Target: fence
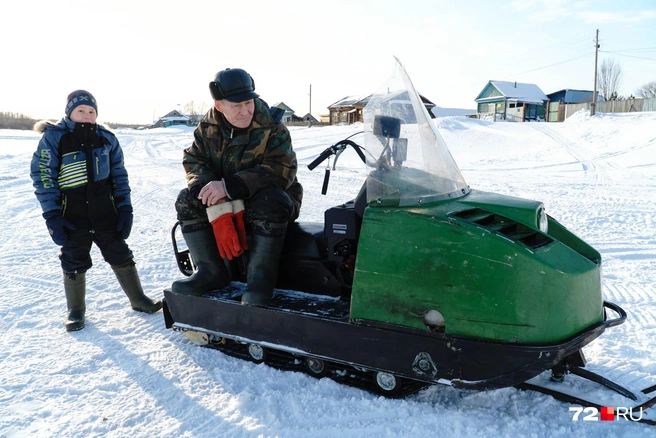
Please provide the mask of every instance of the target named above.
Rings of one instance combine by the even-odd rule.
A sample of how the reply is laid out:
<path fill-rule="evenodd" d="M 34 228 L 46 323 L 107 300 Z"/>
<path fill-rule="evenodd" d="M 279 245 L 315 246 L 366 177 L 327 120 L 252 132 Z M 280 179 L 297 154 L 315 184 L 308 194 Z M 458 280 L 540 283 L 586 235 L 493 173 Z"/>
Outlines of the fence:
<path fill-rule="evenodd" d="M 609 101 L 597 102 L 595 110 L 596 113 L 618 113 L 633 112 L 656 111 L 656 98 L 650 98 L 646 99 L 640 98 L 636 99 Z M 591 103 L 582 103 L 578 104 L 560 104 L 558 110 L 559 114 L 558 121 L 563 121 L 575 113 L 583 109 L 589 112 Z"/>
<path fill-rule="evenodd" d="M 327 122 L 320 122 L 312 121 L 314 122 L 304 121 L 300 121 L 298 122 L 282 122 L 287 126 L 304 126 L 308 127 L 317 126 L 328 126 L 331 124 Z"/>

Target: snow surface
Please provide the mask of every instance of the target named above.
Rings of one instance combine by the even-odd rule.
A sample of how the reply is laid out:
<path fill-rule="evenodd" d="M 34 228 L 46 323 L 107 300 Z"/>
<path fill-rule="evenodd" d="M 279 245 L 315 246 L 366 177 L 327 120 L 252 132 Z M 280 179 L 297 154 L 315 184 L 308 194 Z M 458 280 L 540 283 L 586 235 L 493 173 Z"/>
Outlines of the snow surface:
<path fill-rule="evenodd" d="M 301 373 L 280 371 L 194 345 L 179 333 L 165 329 L 162 314 L 146 315 L 132 311 L 110 269 L 94 246 L 92 255 L 95 265 L 88 273 L 86 329 L 71 334 L 64 331 L 65 305 L 57 248 L 49 239 L 29 177 L 29 162 L 40 136 L 30 131 L 0 130 L 0 204 L 4 208 L 0 233 L 2 293 L 0 303 L 0 437 L 423 437 L 432 436 L 543 437 L 656 436 L 656 427 L 627 421 L 597 422 L 573 421 L 569 405 L 543 395 L 511 388 L 482 392 L 435 386 L 402 400 L 391 400 L 325 379 L 318 380 Z M 584 350 L 590 369 L 636 391 L 656 383 L 656 292 L 653 281 L 656 270 L 656 113 L 588 116 L 581 111 L 563 123 L 493 123 L 461 117 L 447 117 L 434 120 L 471 188 L 543 201 L 550 214 L 603 253 L 604 298 L 622 306 L 630 316 L 625 324 L 608 330 Z M 148 130 L 120 130 L 116 132 L 125 152 L 136 217 L 130 241 L 146 292 L 159 298 L 172 281 L 181 277 L 173 257 L 170 230 L 175 221 L 174 200 L 185 183 L 180 152 L 192 141 L 192 128 L 179 127 Z M 298 177 L 306 189 L 301 221 L 321 221 L 324 209 L 353 197 L 363 181 L 365 169 L 351 151 L 344 152 L 332 174 L 328 195 L 322 197 L 323 165 L 311 172 L 305 166 L 327 146 L 361 129 L 359 125 L 290 129 L 300 165 Z M 631 406 L 635 403 L 571 375 L 557 387 L 607 406 Z M 533 382 L 549 384 L 546 372 Z"/>

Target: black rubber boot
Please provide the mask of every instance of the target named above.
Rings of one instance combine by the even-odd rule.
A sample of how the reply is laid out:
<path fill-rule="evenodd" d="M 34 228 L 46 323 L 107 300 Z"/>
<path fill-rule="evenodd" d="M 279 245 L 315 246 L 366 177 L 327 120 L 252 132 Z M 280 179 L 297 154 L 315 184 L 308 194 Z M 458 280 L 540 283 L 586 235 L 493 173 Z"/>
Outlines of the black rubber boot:
<path fill-rule="evenodd" d="M 124 292 L 129 299 L 133 310 L 150 314 L 157 312 L 162 308 L 162 302 L 159 300 L 153 300 L 145 295 L 137 271 L 136 266 L 130 265 L 121 267 L 111 266 Z"/>
<path fill-rule="evenodd" d="M 230 275 L 224 262 L 219 253 L 213 230 L 210 227 L 196 231 L 182 233 L 195 265 L 196 265 L 196 272 L 189 277 L 179 280 L 173 282 L 171 290 L 175 293 L 187 295 L 199 296 L 209 291 L 223 288 L 230 283 Z"/>
<path fill-rule="evenodd" d="M 260 306 L 267 306 L 271 300 L 274 287 L 277 279 L 280 256 L 283 247 L 285 236 L 279 237 L 264 236 L 253 233 L 249 249 L 249 255 L 247 275 L 247 285 L 246 290 L 242 296 L 241 303 L 245 305 Z"/>
<path fill-rule="evenodd" d="M 85 327 L 85 312 L 86 311 L 85 298 L 86 288 L 85 273 L 64 273 L 63 279 L 68 311 L 68 317 L 64 323 L 66 331 L 78 331 Z"/>

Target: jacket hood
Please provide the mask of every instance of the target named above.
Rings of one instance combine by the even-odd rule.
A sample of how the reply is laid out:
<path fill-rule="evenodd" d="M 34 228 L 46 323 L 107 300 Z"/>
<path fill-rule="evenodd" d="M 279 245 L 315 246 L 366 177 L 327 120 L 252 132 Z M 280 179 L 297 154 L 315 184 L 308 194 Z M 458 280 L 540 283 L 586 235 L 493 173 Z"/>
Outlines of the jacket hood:
<path fill-rule="evenodd" d="M 32 130 L 42 135 L 48 129 L 73 130 L 76 122 L 72 121 L 69 117 L 65 117 L 60 120 L 57 124 L 47 120 L 42 120 L 35 123 Z M 101 124 L 97 124 L 99 130 L 104 130 L 108 132 L 113 132 L 106 126 Z"/>
<path fill-rule="evenodd" d="M 72 128 L 75 124 L 71 120 L 66 118 L 62 118 L 59 122 L 55 123 L 47 120 L 42 120 L 35 123 L 33 127 L 33 131 L 42 134 L 48 129 L 59 129 L 64 130 L 68 127 Z M 72 124 L 71 126 L 67 124 L 66 120 Z"/>

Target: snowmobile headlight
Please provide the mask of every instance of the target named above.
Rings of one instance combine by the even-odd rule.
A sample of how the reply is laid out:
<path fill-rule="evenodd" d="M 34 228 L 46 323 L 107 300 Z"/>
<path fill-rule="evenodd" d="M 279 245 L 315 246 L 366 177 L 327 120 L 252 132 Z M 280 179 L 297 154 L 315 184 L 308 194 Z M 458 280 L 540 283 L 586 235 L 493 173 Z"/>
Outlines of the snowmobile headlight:
<path fill-rule="evenodd" d="M 429 310 L 423 313 L 423 320 L 426 325 L 430 327 L 435 327 L 437 328 L 445 326 L 445 320 L 442 314 L 438 311 L 433 309 L 434 310 Z"/>
<path fill-rule="evenodd" d="M 538 215 L 537 219 L 539 230 L 544 233 L 548 233 L 548 218 L 545 210 L 544 207 L 540 207 L 538 211 Z"/>

